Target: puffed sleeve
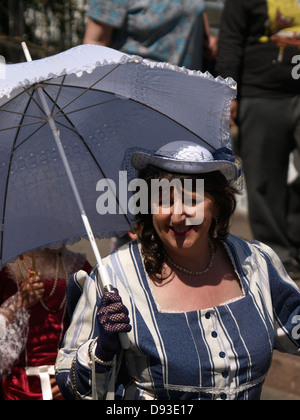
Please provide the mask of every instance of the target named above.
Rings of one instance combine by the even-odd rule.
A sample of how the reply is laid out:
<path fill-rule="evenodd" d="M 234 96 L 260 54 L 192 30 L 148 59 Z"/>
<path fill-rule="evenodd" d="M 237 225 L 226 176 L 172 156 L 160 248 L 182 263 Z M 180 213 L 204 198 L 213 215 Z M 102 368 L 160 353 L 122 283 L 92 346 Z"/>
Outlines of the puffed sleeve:
<path fill-rule="evenodd" d="M 3 377 L 8 374 L 10 369 L 18 360 L 26 345 L 29 319 L 29 312 L 19 305 L 19 293 L 17 293 L 7 300 L 0 308 L 0 377 Z"/>
<path fill-rule="evenodd" d="M 300 356 L 300 291 L 295 282 L 288 275 L 281 261 L 275 252 L 267 246 L 259 244 L 261 245 L 261 250 L 267 262 L 268 276 L 270 284 L 270 288 L 273 308 L 274 329 L 275 337 L 275 350 Z"/>
<path fill-rule="evenodd" d="M 121 28 L 124 24 L 127 17 L 128 9 L 128 4 L 127 0 L 101 0 L 103 1 L 95 0 L 91 0 L 89 5 L 88 16 L 95 21 L 100 23 L 104 23 L 114 27 L 115 28 Z"/>

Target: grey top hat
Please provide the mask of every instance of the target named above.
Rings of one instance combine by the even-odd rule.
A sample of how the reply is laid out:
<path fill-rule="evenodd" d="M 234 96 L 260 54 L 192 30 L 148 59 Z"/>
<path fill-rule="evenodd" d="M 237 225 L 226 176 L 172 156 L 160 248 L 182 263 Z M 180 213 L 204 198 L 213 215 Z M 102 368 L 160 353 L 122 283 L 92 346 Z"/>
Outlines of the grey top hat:
<path fill-rule="evenodd" d="M 152 152 L 144 150 L 137 150 L 132 153 L 131 159 L 131 163 L 134 168 L 138 170 L 144 169 L 149 165 L 171 172 L 186 174 L 198 174 L 219 171 L 225 176 L 228 181 L 237 181 L 241 174 L 241 166 L 239 161 L 234 157 L 229 149 L 220 149 L 212 153 L 206 148 L 196 143 L 184 141 L 177 141 L 166 144 L 156 152 Z"/>

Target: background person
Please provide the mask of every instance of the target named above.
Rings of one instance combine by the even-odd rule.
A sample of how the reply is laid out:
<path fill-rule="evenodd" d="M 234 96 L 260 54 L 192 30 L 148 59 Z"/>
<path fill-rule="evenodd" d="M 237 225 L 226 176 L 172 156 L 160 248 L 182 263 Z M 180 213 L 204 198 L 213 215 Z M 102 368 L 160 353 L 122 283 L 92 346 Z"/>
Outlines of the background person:
<path fill-rule="evenodd" d="M 8 400 L 28 400 L 61 399 L 62 397 L 54 377 L 54 365 L 59 347 L 65 330 L 69 323 L 69 319 L 66 309 L 66 285 L 71 273 L 83 269 L 89 272 L 90 267 L 84 256 L 71 252 L 66 249 L 56 250 L 35 251 L 34 256 L 38 276 L 30 274 L 33 266 L 33 254 L 29 252 L 21 256 L 13 263 L 8 263 L 0 273 L 0 302 L 7 306 L 11 298 L 17 291 L 20 284 L 20 290 L 27 293 L 24 308 L 26 312 L 27 321 L 24 325 L 16 323 L 20 333 L 14 338 L 23 343 L 23 351 L 14 365 L 10 367 L 10 373 L 4 376 L 2 383 L 3 399 Z M 48 371 L 48 381 L 43 390 L 40 374 L 44 374 Z M 32 287 L 35 288 L 34 294 L 30 291 Z M 27 333 L 24 338 L 24 328 Z"/>
<path fill-rule="evenodd" d="M 184 66 L 190 69 L 201 70 L 203 65 L 204 35 L 203 14 L 204 0 L 192 0 L 188 2 L 181 0 L 146 0 L 142 4 L 137 0 L 122 1 L 118 0 L 91 0 L 89 5 L 88 18 L 84 40 L 84 44 L 96 44 L 111 47 L 130 55 L 136 55 L 156 61 L 165 62 L 180 66 Z"/>
<path fill-rule="evenodd" d="M 26 343 L 28 329 L 29 313 L 28 311 L 30 307 L 35 305 L 41 298 L 43 296 L 44 290 L 43 282 L 37 277 L 31 277 L 31 270 L 28 270 L 27 277 L 25 281 L 20 286 L 20 290 L 1 305 L 0 310 L 0 378 L 4 377 L 8 374 L 10 369 L 20 356 L 25 347 Z"/>
<path fill-rule="evenodd" d="M 300 53 L 300 3 L 296 0 L 227 0 L 222 19 L 216 72 L 224 77 L 231 77 L 238 82 L 239 101 L 233 101 L 232 116 L 239 126 L 239 141 L 238 152 L 242 157 L 246 179 L 249 205 L 250 222 L 254 237 L 272 247 L 282 260 L 289 273 L 295 280 L 300 278 L 300 183 L 299 176 L 291 185 L 287 184 L 290 153 L 300 149 L 300 81 L 292 79 L 292 58 Z"/>

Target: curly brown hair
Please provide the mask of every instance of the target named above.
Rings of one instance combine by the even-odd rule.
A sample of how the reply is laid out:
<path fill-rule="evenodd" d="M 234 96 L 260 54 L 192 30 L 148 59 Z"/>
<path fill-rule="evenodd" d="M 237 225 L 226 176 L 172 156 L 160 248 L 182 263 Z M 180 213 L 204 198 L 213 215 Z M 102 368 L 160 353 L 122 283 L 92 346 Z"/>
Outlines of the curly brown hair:
<path fill-rule="evenodd" d="M 236 197 L 237 191 L 230 183 L 221 172 L 217 171 L 199 175 L 185 175 L 177 173 L 170 173 L 154 168 L 147 167 L 146 170 L 142 170 L 139 174 L 139 178 L 143 179 L 147 182 L 149 195 L 149 204 L 151 199 L 150 195 L 151 179 L 166 179 L 171 182 L 174 179 L 178 179 L 183 183 L 185 179 L 192 179 L 195 186 L 197 179 L 204 179 L 204 190 L 212 196 L 214 202 L 218 209 L 219 215 L 218 220 L 214 220 L 210 229 L 210 234 L 212 238 L 214 233 L 217 228 L 218 239 L 222 240 L 226 239 L 229 233 L 230 223 L 230 219 L 236 208 Z M 136 231 L 138 234 L 141 245 L 142 253 L 146 270 L 149 275 L 162 276 L 162 271 L 165 258 L 164 247 L 153 225 L 153 216 L 149 208 L 148 214 L 137 214 L 137 220 Z"/>

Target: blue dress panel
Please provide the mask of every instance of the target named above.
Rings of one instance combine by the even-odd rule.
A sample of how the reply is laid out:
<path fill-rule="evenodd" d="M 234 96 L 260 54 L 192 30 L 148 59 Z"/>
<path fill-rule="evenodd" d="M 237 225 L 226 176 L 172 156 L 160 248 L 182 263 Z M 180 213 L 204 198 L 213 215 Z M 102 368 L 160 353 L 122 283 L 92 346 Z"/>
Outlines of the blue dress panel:
<path fill-rule="evenodd" d="M 248 243 L 231 235 L 223 243 L 241 283 L 243 293 L 241 297 L 212 308 L 188 312 L 167 312 L 158 307 L 151 289 L 151 282 L 145 270 L 138 242 L 133 242 L 106 258 L 105 262 L 113 285 L 117 287 L 130 313 L 132 329 L 130 334 L 131 348 L 120 355 L 117 361 L 117 373 L 112 379 L 111 372 L 97 374 L 98 398 L 105 398 L 113 379 L 116 399 L 131 400 L 208 400 L 212 399 L 233 400 L 252 400 L 260 398 L 263 384 L 270 367 L 274 349 L 299 355 L 300 341 L 300 293 L 297 287 L 287 275 L 277 255 L 269 248 L 259 243 Z M 74 379 L 72 384 L 70 368 L 73 361 L 77 390 L 79 398 L 90 398 L 92 377 L 91 362 L 88 355 L 88 347 L 92 339 L 98 336 L 95 315 L 102 295 L 95 270 L 82 287 L 82 295 L 76 307 L 71 325 L 66 335 L 63 347 L 60 351 L 56 364 L 58 382 L 67 397 L 74 398 Z"/>

